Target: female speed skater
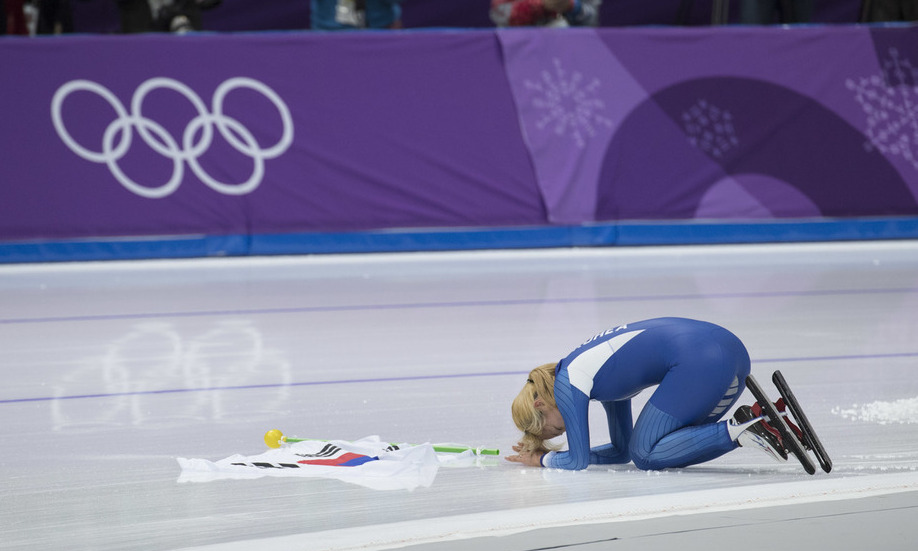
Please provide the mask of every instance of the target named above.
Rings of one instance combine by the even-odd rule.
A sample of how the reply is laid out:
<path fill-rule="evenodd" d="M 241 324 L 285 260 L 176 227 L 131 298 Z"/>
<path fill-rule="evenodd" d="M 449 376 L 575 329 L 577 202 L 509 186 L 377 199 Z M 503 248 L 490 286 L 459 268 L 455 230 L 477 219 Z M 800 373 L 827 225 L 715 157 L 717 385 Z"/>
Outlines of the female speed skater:
<path fill-rule="evenodd" d="M 779 460 L 787 460 L 786 450 L 770 434 L 764 418 L 749 415 L 749 405 L 739 408 L 735 420 L 721 421 L 722 416 L 733 406 L 745 388 L 745 378 L 750 372 L 750 359 L 744 344 L 728 330 L 708 322 L 673 317 L 646 320 L 617 327 L 590 338 L 559 362 L 535 368 L 512 405 L 512 418 L 524 435 L 507 460 L 527 465 L 578 470 L 593 464 L 623 464 L 632 461 L 638 469 L 653 470 L 687 466 L 709 461 L 741 446 L 758 448 Z M 602 403 L 608 419 L 610 443 L 590 449 L 588 410 L 590 399 Z M 633 425 L 630 399 L 641 391 L 658 384 Z M 557 451 L 546 442 L 567 432 L 567 451 Z"/>

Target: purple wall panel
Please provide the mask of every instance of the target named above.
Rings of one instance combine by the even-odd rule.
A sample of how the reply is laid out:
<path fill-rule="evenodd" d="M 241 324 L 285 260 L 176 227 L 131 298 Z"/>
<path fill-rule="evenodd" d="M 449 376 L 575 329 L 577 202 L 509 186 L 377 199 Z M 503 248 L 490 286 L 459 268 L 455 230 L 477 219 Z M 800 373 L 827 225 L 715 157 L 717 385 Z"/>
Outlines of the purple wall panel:
<path fill-rule="evenodd" d="M 502 69 L 497 40 L 491 33 L 452 33 L 421 36 L 369 34 L 358 37 L 308 35 L 87 37 L 2 44 L 10 75 L 34 74 L 25 82 L 4 78 L 0 85 L 5 98 L 3 118 L 12 140 L 0 190 L 0 237 L 14 239 L 125 235 L 359 230 L 394 227 L 540 224 L 545 218 Z M 56 97 L 60 119 L 53 116 Z"/>
<path fill-rule="evenodd" d="M 815 29 L 809 28 L 650 29 L 609 31 L 571 30 L 564 34 L 511 30 L 500 31 L 509 80 L 517 98 L 521 121 L 552 221 L 574 223 L 585 220 L 808 217 L 914 215 L 918 193 L 918 152 L 910 135 L 914 131 L 915 69 L 918 34 L 914 28 L 878 29 L 844 27 Z"/>

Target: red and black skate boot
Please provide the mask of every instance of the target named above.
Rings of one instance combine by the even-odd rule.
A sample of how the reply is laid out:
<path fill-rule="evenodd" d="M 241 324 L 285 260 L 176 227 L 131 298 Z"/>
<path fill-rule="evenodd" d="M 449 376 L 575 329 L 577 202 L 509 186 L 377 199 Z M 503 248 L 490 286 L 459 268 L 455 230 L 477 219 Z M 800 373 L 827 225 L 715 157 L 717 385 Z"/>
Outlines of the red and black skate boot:
<path fill-rule="evenodd" d="M 795 424 L 791 420 L 787 412 L 787 407 L 783 397 L 777 400 L 774 404 L 779 413 L 782 415 L 786 424 L 796 436 L 804 445 L 805 449 L 810 450 L 803 436 L 801 429 Z M 751 414 L 757 417 L 764 416 L 764 412 L 759 404 L 756 403 L 751 406 Z M 778 431 L 766 421 L 767 428 L 780 438 Z"/>
<path fill-rule="evenodd" d="M 734 414 L 733 425 L 739 428 L 748 425 L 735 439 L 741 446 L 748 447 L 749 444 L 762 449 L 778 460 L 788 460 L 787 450 L 777 429 L 770 425 L 763 416 L 761 408 L 757 403 L 752 406 L 744 405 L 739 407 Z M 757 436 L 752 442 L 748 441 L 753 435 Z"/>

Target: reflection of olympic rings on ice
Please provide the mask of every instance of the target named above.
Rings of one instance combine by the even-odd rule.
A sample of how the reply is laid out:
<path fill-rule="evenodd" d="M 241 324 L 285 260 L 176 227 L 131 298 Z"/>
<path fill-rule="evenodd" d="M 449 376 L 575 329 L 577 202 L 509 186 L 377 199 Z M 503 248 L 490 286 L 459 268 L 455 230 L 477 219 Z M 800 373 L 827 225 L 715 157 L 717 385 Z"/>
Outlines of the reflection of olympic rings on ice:
<path fill-rule="evenodd" d="M 182 182 L 186 161 L 197 177 L 209 187 L 222 194 L 241 195 L 254 191 L 260 184 L 264 175 L 264 161 L 278 156 L 285 152 L 293 141 L 293 123 L 289 109 L 277 93 L 259 81 L 244 77 L 231 78 L 223 82 L 214 93 L 210 112 L 199 96 L 188 86 L 174 79 L 159 77 L 142 82 L 132 97 L 130 114 L 116 96 L 104 86 L 88 80 L 74 80 L 66 83 L 57 90 L 52 100 L 51 108 L 52 120 L 59 136 L 74 153 L 89 161 L 107 164 L 114 177 L 127 189 L 138 195 L 149 198 L 163 198 L 174 192 Z M 101 151 L 92 151 L 76 141 L 67 129 L 62 119 L 62 107 L 66 98 L 74 91 L 93 92 L 109 103 L 118 117 L 105 128 Z M 273 103 L 280 115 L 283 125 L 282 137 L 272 147 L 261 147 L 252 132 L 236 119 L 224 113 L 224 101 L 228 93 L 239 88 L 248 88 L 261 94 Z M 142 105 L 148 93 L 159 88 L 169 89 L 183 95 L 198 113 L 185 127 L 181 144 L 160 124 L 142 115 Z M 238 184 L 229 184 L 218 181 L 203 169 L 198 159 L 212 144 L 215 126 L 222 137 L 235 149 L 253 159 L 254 167 L 250 179 Z M 172 174 L 168 181 L 157 188 L 139 184 L 126 175 L 118 163 L 131 147 L 134 128 L 149 148 L 173 162 Z"/>
<path fill-rule="evenodd" d="M 225 320 L 199 331 L 164 322 L 141 323 L 128 327 L 125 333 L 109 342 L 96 354 L 76 359 L 74 368 L 58 377 L 54 384 L 54 397 L 95 396 L 96 400 L 55 399 L 50 405 L 54 431 L 67 430 L 95 431 L 118 426 L 167 426 L 203 421 L 234 422 L 240 419 L 272 418 L 288 408 L 292 378 L 291 363 L 281 351 L 266 346 L 261 330 L 246 320 Z M 251 398 L 222 390 L 256 388 L 262 397 L 256 405 L 247 403 Z"/>

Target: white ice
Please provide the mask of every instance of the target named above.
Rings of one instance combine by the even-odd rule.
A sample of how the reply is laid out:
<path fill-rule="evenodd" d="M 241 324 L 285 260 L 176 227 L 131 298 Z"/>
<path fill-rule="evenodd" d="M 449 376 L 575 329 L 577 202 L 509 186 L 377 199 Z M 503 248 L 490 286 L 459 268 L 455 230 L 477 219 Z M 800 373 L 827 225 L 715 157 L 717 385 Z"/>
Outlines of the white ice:
<path fill-rule="evenodd" d="M 369 549 L 566 524 L 846 498 L 918 489 L 918 242 L 395 254 L 0 266 L 0 469 L 0 549 Z M 629 465 L 570 472 L 524 468 L 498 459 L 470 468 L 440 469 L 431 487 L 384 493 L 337 480 L 271 478 L 180 484 L 177 457 L 216 459 L 265 451 L 262 435 L 273 427 L 300 437 L 354 439 L 374 434 L 399 442 L 455 442 L 510 450 L 518 435 L 509 418 L 509 403 L 533 366 L 558 359 L 589 336 L 618 324 L 658 316 L 685 316 L 716 322 L 734 331 L 747 343 L 760 382 L 779 368 L 794 387 L 835 460 L 833 473 L 808 476 L 793 461 L 781 465 L 752 450 L 740 449 L 710 463 L 681 470 L 642 472 Z M 597 414 L 591 436 L 599 444 L 606 430 Z"/>

